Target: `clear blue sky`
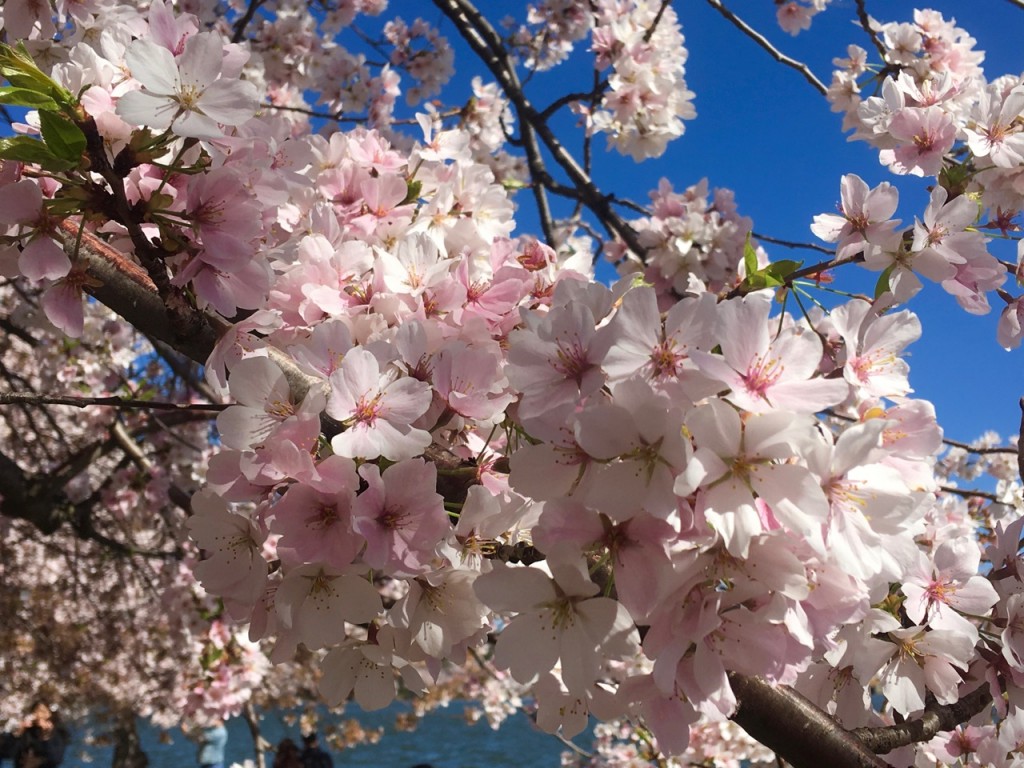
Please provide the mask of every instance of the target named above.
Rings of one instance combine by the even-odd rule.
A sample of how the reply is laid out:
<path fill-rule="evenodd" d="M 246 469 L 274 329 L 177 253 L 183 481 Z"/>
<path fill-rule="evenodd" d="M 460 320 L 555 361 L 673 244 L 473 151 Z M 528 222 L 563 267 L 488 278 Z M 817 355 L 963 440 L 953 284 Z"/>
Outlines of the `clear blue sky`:
<path fill-rule="evenodd" d="M 740 213 L 752 217 L 756 230 L 775 237 L 806 242 L 817 242 L 808 229 L 814 214 L 835 211 L 841 174 L 855 172 L 873 186 L 886 179 L 901 188 L 899 216 L 907 224 L 922 212 L 928 196 L 921 179 L 895 177 L 879 164 L 876 150 L 861 142 L 848 142 L 840 131 L 841 119 L 797 71 L 778 64 L 702 0 L 675 1 L 689 52 L 686 81 L 696 95 L 697 119 L 687 122 L 687 131 L 662 158 L 638 165 L 603 148 L 603 139 L 596 143 L 594 179 L 604 190 L 642 202 L 663 175 L 679 190 L 707 176 L 711 185 L 734 189 Z M 995 342 L 996 311 L 980 318 L 965 313 L 939 286 L 927 286 L 910 306 L 921 316 L 925 334 L 911 349 L 911 382 L 917 396 L 933 401 L 948 437 L 968 441 L 990 428 L 1005 436 L 1016 433 L 1021 419 L 1017 403 L 1024 390 L 1024 351 L 1004 352 Z M 846 46 L 853 42 L 873 52 L 863 32 L 852 23 L 856 10 L 854 0 L 834 0 L 829 9 L 815 17 L 811 29 L 794 38 L 778 29 L 771 0 L 727 0 L 726 4 L 763 33 L 783 52 L 808 64 L 822 82 L 831 80 L 832 58 L 846 55 Z M 985 72 L 988 77 L 1024 71 L 1019 36 L 1024 29 L 1024 12 L 1006 0 L 934 0 L 917 5 L 936 9 L 968 30 L 986 53 Z M 552 73 L 537 75 L 526 88 L 535 105 L 543 106 L 565 89 L 585 90 L 590 79 L 585 62 L 570 62 Z M 867 0 L 868 11 L 881 21 L 910 21 L 915 3 L 904 0 Z M 456 47 L 457 82 L 466 83 L 480 68 L 446 21 L 440 26 Z M 391 9 L 412 17 L 418 13 L 436 24 L 441 15 L 426 3 L 405 0 L 392 3 Z M 520 192 L 520 230 L 537 231 L 530 197 Z M 481 1 L 478 6 L 493 18 L 510 13 L 522 17 L 510 4 Z M 814 252 L 796 252 L 768 244 L 770 257 L 816 260 Z M 854 266 L 848 271 L 864 273 L 858 290 L 869 290 L 877 276 Z M 1015 254 L 1004 250 L 995 253 L 1010 260 Z"/>

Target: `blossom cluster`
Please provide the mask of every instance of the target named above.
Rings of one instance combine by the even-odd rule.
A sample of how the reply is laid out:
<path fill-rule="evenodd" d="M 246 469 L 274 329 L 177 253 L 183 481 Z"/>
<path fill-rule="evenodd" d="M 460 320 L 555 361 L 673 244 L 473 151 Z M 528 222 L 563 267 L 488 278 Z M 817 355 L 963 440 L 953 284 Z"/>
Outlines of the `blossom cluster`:
<path fill-rule="evenodd" d="M 1004 239 L 1018 228 L 1013 219 L 1022 207 L 1019 179 L 1024 163 L 1024 135 L 1021 131 L 1021 117 L 1024 112 L 1024 88 L 1018 75 L 986 79 L 980 64 L 984 57 L 967 32 L 933 11 L 915 11 L 913 22 L 873 24 L 873 35 L 884 53 L 883 70 L 874 75 L 865 49 L 851 45 L 846 59 L 837 59 L 829 95 L 834 110 L 844 113 L 844 127 L 879 150 L 879 160 L 896 174 L 938 178 L 929 206 L 911 230 L 896 230 L 898 222 L 890 221 L 896 205 L 896 192 L 886 182 L 872 191 L 857 177 L 846 177 L 840 219 L 820 216 L 815 234 L 840 244 L 850 254 L 861 253 L 868 268 L 888 271 L 891 291 L 898 302 L 908 299 L 921 285 L 911 271 L 941 283 L 968 312 L 983 313 L 989 311 L 988 292 L 997 291 L 1004 303 L 998 329 L 999 344 L 1010 349 L 1020 345 L 1023 310 L 1021 299 L 1001 289 L 1009 272 L 1019 275 L 1022 251 L 1018 243 L 1016 263 L 996 260 L 988 251 L 982 229 Z M 877 95 L 861 95 L 872 81 L 878 89 Z"/>

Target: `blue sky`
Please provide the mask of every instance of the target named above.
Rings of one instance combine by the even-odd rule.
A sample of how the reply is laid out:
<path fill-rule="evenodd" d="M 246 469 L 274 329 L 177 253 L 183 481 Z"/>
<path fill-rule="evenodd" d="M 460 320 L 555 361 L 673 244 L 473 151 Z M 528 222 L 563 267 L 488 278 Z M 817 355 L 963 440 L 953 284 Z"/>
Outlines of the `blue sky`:
<path fill-rule="evenodd" d="M 778 64 L 704 1 L 675 2 L 689 51 L 687 83 L 696 96 L 697 117 L 663 157 L 640 164 L 603 149 L 603 139 L 596 143 L 594 179 L 602 189 L 643 203 L 662 175 L 680 190 L 706 176 L 711 185 L 734 189 L 740 213 L 753 218 L 755 230 L 774 237 L 805 242 L 817 242 L 808 229 L 814 214 L 836 210 L 841 175 L 854 171 L 872 186 L 886 179 L 901 189 L 899 216 L 907 224 L 923 211 L 928 196 L 922 179 L 895 177 L 879 164 L 876 150 L 861 142 L 848 142 L 841 132 L 841 116 L 830 111 L 827 102 L 794 70 Z M 1018 400 L 1024 393 L 1024 352 L 1004 352 L 995 342 L 996 311 L 980 318 L 965 313 L 940 287 L 928 286 L 910 305 L 922 318 L 924 337 L 910 348 L 911 382 L 917 396 L 933 401 L 948 437 L 969 441 L 990 428 L 1005 436 L 1016 433 L 1020 422 Z M 854 0 L 838 0 L 815 18 L 811 29 L 794 38 L 778 29 L 771 0 L 735 0 L 726 3 L 785 53 L 808 64 L 822 82 L 831 80 L 832 58 L 846 55 L 846 46 L 852 42 L 872 51 L 863 32 L 853 22 L 856 10 Z M 1024 12 L 1006 0 L 936 0 L 922 4 L 955 19 L 978 40 L 976 47 L 986 52 L 984 67 L 987 77 L 1022 72 L 1020 33 L 1024 28 Z M 586 90 L 590 75 L 583 59 L 534 77 L 527 87 L 528 96 L 540 107 L 567 89 Z M 445 20 L 439 26 L 456 47 L 456 88 L 482 69 Z M 902 0 L 867 0 L 868 11 L 881 21 L 910 21 L 915 3 Z M 424 2 L 392 2 L 391 9 L 411 17 L 417 13 L 437 24 L 440 14 Z M 537 232 L 530 196 L 520 192 L 520 230 Z M 859 272 L 856 290 L 870 290 L 877 276 L 856 266 L 837 276 L 839 284 Z M 817 260 L 817 254 L 768 245 L 770 257 Z M 478 6 L 494 20 L 511 11 L 511 5 L 482 1 Z M 995 251 L 1005 259 L 1015 258 L 1012 251 Z M 570 147 L 579 147 L 575 136 L 566 140 Z M 561 134 L 569 137 L 570 120 Z"/>

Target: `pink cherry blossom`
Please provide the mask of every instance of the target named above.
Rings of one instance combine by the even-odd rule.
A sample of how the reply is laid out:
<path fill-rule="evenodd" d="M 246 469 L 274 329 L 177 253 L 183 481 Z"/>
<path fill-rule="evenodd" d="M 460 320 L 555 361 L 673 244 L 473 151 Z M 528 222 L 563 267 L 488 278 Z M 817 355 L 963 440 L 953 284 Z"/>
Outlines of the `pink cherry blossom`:
<path fill-rule="evenodd" d="M 493 610 L 516 614 L 500 635 L 493 660 L 498 667 L 508 668 L 514 679 L 525 682 L 548 671 L 560 660 L 562 679 L 571 695 L 580 695 L 595 681 L 605 659 L 622 659 L 631 655 L 637 644 L 636 632 L 623 606 L 612 599 L 596 596 L 599 588 L 589 580 L 581 564 L 554 564 L 551 577 L 538 568 L 514 568 L 501 564 L 477 578 L 474 588 L 481 601 Z"/>
<path fill-rule="evenodd" d="M 195 566 L 196 577 L 210 592 L 246 606 L 252 606 L 263 593 L 268 571 L 268 565 L 261 552 L 265 534 L 260 531 L 248 515 L 231 512 L 223 501 L 210 492 L 202 492 L 192 497 L 194 515 L 188 521 L 189 532 L 196 544 L 210 555 Z"/>
<path fill-rule="evenodd" d="M 889 133 L 901 143 L 893 150 L 883 149 L 880 153 L 880 160 L 896 173 L 920 176 L 937 176 L 942 167 L 944 154 L 952 148 L 956 135 L 956 128 L 949 114 L 939 107 L 932 106 L 923 108 L 907 107 L 896 111 L 889 124 Z"/>
<path fill-rule="evenodd" d="M 886 181 L 869 190 L 867 184 L 855 174 L 847 174 L 842 177 L 840 214 L 818 214 L 810 228 L 816 236 L 828 242 L 838 242 L 835 255 L 842 260 L 863 251 L 869 243 L 884 249 L 895 249 L 899 236 L 895 229 L 900 221 L 891 219 L 898 205 L 898 190 Z"/>
<path fill-rule="evenodd" d="M 328 415 L 347 426 L 345 430 L 333 438 L 332 447 L 338 454 L 352 458 L 372 459 L 381 456 L 393 461 L 409 458 L 422 452 L 432 442 L 429 432 L 411 426 L 429 407 L 431 398 L 429 385 L 412 378 L 398 376 L 395 370 L 382 370 L 375 356 L 366 349 L 356 348 L 346 354 L 341 365 L 330 377 L 331 392 L 326 409 Z"/>
<path fill-rule="evenodd" d="M 434 491 L 436 484 L 436 468 L 422 459 L 407 459 L 389 467 L 382 473 L 374 464 L 363 464 L 359 474 L 368 486 L 357 498 L 352 510 L 354 530 L 367 540 L 362 559 L 372 567 L 394 575 L 405 576 L 423 573 L 435 554 L 436 548 L 452 528 L 442 505 L 442 497 Z"/>
<path fill-rule="evenodd" d="M 288 571 L 277 590 L 274 602 L 281 625 L 295 633 L 297 640 L 312 650 L 335 644 L 344 639 L 344 622 L 361 623 L 372 621 L 382 609 L 380 595 L 365 578 L 354 570 L 341 571 L 315 563 L 298 565 Z"/>
<path fill-rule="evenodd" d="M 731 390 L 727 398 L 741 408 L 758 413 L 781 409 L 804 413 L 816 411 L 838 403 L 846 397 L 848 390 L 844 382 L 814 377 L 821 355 L 821 343 L 817 336 L 794 327 L 784 328 L 774 339 L 767 318 L 772 306 L 758 297 L 726 301 L 718 309 L 718 332 L 723 340 L 721 356 L 695 350 L 690 355 L 702 371 L 720 381 Z"/>
<path fill-rule="evenodd" d="M 177 60 L 168 49 L 149 39 L 140 39 L 133 43 L 125 57 L 134 78 L 143 86 L 140 90 L 129 92 L 120 97 L 117 106 L 117 114 L 130 124 L 147 126 L 161 130 L 171 130 L 179 136 L 206 139 L 219 138 L 224 133 L 220 125 L 233 126 L 243 123 L 255 114 L 258 96 L 256 86 L 250 82 L 221 76 L 224 56 L 223 42 L 218 34 L 210 32 L 195 34 L 186 41 L 182 54 Z"/>

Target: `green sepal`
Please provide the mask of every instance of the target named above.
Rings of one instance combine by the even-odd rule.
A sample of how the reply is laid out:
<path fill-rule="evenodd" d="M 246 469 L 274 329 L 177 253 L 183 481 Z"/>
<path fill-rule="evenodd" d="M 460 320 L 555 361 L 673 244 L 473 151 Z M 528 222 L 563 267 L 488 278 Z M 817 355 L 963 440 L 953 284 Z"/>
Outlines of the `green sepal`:
<path fill-rule="evenodd" d="M 79 127 L 54 111 L 40 111 L 39 115 L 41 132 L 43 139 L 54 155 L 76 165 L 80 162 L 87 145 L 86 137 Z"/>
<path fill-rule="evenodd" d="M 415 202 L 419 199 L 422 188 L 422 182 L 418 180 L 411 180 L 407 182 L 407 193 L 401 204 L 403 205 Z"/>
<path fill-rule="evenodd" d="M 876 284 L 874 291 L 873 297 L 876 301 L 884 294 L 890 290 L 890 279 L 896 265 L 895 262 L 888 266 L 881 274 Z"/>

